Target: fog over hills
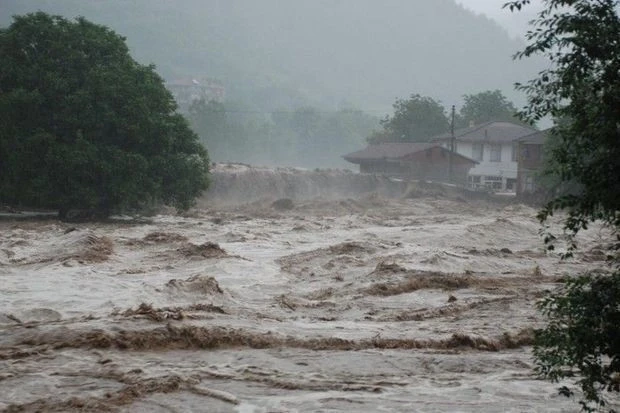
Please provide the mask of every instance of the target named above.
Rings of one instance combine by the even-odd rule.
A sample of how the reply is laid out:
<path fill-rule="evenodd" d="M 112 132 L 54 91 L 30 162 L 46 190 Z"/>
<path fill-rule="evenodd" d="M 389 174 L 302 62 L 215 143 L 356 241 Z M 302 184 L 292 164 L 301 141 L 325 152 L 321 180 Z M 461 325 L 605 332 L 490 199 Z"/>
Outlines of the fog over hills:
<path fill-rule="evenodd" d="M 514 82 L 530 79 L 542 66 L 541 61 L 514 62 L 511 56 L 524 45 L 493 20 L 469 10 L 454 0 L 411 1 L 407 0 L 260 0 L 186 0 L 179 2 L 164 0 L 122 0 L 94 1 L 70 0 L 3 0 L 0 10 L 0 24 L 9 25 L 11 15 L 41 10 L 71 17 L 82 15 L 95 22 L 107 25 L 126 37 L 135 57 L 142 62 L 156 64 L 160 73 L 167 79 L 186 76 L 219 78 L 224 84 L 229 98 L 247 101 L 264 111 L 307 104 L 332 109 L 346 103 L 377 115 L 388 113 L 395 98 L 417 93 L 441 100 L 444 105 L 460 105 L 462 95 L 490 89 L 499 89 L 519 106 L 525 100 L 513 87 Z"/>
<path fill-rule="evenodd" d="M 529 28 L 529 21 L 535 18 L 537 14 L 542 8 L 542 0 L 532 0 L 530 4 L 518 12 L 514 12 L 502 6 L 508 2 L 507 0 L 457 0 L 458 3 L 478 13 L 482 13 L 496 21 L 513 37 L 522 39 Z"/>

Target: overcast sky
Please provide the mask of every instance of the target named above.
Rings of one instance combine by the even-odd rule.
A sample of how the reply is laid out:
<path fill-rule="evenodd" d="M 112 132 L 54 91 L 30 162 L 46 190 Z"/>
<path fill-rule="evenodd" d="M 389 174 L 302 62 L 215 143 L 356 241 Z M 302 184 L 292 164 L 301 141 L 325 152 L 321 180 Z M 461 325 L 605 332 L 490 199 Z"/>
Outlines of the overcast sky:
<path fill-rule="evenodd" d="M 528 25 L 528 21 L 535 17 L 536 11 L 540 9 L 541 0 L 532 0 L 532 4 L 525 7 L 521 12 L 511 12 L 507 9 L 502 9 L 503 4 L 508 0 L 457 0 L 457 2 L 470 9 L 478 13 L 482 13 L 495 20 L 509 32 L 511 36 L 515 37 L 517 36 L 522 37 L 527 30 Z"/>

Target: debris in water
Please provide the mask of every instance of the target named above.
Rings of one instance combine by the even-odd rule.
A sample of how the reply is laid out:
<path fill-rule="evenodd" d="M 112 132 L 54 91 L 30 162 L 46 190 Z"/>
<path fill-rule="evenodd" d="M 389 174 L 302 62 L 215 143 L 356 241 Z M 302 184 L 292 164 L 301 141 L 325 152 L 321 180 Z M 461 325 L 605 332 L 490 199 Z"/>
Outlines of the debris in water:
<path fill-rule="evenodd" d="M 210 304 L 197 304 L 186 307 L 172 307 L 154 308 L 151 304 L 141 303 L 135 310 L 131 308 L 123 312 L 121 315 L 125 317 L 130 317 L 141 316 L 158 322 L 172 320 L 194 319 L 198 317 L 187 313 L 198 311 L 223 314 L 227 314 L 221 307 Z"/>
<path fill-rule="evenodd" d="M 137 351 L 148 350 L 250 348 L 260 349 L 279 348 L 298 348 L 312 350 L 333 350 L 348 351 L 372 349 L 450 349 L 467 348 L 485 351 L 497 351 L 532 345 L 534 338 L 534 329 L 525 328 L 515 333 L 505 332 L 498 337 L 486 337 L 457 332 L 448 338 L 388 338 L 378 337 L 359 339 L 346 339 L 338 337 L 321 336 L 314 338 L 301 338 L 269 332 L 262 333 L 223 327 L 200 327 L 192 325 L 174 325 L 169 323 L 165 326 L 149 330 L 144 329 L 136 330 L 105 331 L 101 330 L 81 331 L 62 329 L 44 334 L 37 334 L 24 338 L 23 342 L 32 345 L 50 345 L 56 349 L 67 348 L 114 348 Z"/>
<path fill-rule="evenodd" d="M 81 261 L 93 263 L 103 262 L 106 261 L 113 252 L 113 243 L 111 239 L 105 236 L 97 236 L 93 234 L 88 234 L 84 240 L 84 248 L 81 252 L 69 257 Z"/>
<path fill-rule="evenodd" d="M 292 200 L 289 198 L 282 198 L 275 201 L 271 204 L 272 208 L 273 208 L 277 210 L 290 210 L 294 208 L 294 204 Z"/>
<path fill-rule="evenodd" d="M 214 277 L 199 275 L 194 275 L 185 280 L 172 279 L 165 284 L 167 288 L 191 293 L 210 294 L 223 294 L 223 291 Z"/>
<path fill-rule="evenodd" d="M 283 294 L 278 296 L 275 299 L 276 303 L 278 304 L 282 307 L 288 308 L 289 310 L 294 311 L 296 310 L 297 306 L 287 295 Z"/>
<path fill-rule="evenodd" d="M 211 242 L 207 242 L 199 245 L 196 245 L 192 243 L 188 243 L 177 250 L 185 256 L 192 257 L 215 258 L 221 258 L 229 256 L 227 252 L 223 249 L 216 243 Z"/>
<path fill-rule="evenodd" d="M 329 247 L 329 253 L 336 255 L 356 255 L 356 254 L 373 252 L 374 249 L 366 245 L 356 242 L 345 242 L 340 244 L 334 245 Z"/>
<path fill-rule="evenodd" d="M 391 274 L 405 272 L 406 270 L 407 269 L 395 263 L 388 263 L 384 261 L 382 261 L 377 264 L 374 271 L 370 274 L 380 274 L 378 273 L 384 274 L 386 273 Z"/>
<path fill-rule="evenodd" d="M 410 276 L 405 280 L 400 282 L 376 283 L 365 289 L 362 292 L 369 295 L 387 296 L 407 293 L 422 289 L 445 289 L 449 290 L 467 288 L 472 284 L 472 278 L 467 276 L 447 275 L 447 274 L 432 272 L 419 272 Z"/>
<path fill-rule="evenodd" d="M 156 309 L 150 304 L 141 303 L 136 310 L 129 309 L 121 314 L 126 317 L 139 316 L 143 316 L 154 321 L 162 321 L 171 319 L 174 320 L 181 320 L 185 318 L 182 311 L 163 311 L 159 309 Z"/>
<path fill-rule="evenodd" d="M 146 235 L 143 239 L 145 242 L 158 243 L 163 243 L 182 242 L 187 241 L 187 237 L 184 236 L 177 233 L 173 233 L 156 231 L 157 232 L 152 232 Z"/>

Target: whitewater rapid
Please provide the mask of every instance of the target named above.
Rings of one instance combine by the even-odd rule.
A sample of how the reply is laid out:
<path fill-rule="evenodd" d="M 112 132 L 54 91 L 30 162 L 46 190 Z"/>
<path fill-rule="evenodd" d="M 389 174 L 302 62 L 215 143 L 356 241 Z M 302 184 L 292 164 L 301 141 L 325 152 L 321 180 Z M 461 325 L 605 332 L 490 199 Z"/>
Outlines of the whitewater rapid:
<path fill-rule="evenodd" d="M 295 199 L 283 210 L 267 199 L 235 206 L 204 205 L 184 215 L 158 215 L 145 222 L 71 224 L 49 221 L 0 222 L 0 411 L 238 412 L 396 412 L 407 411 L 432 412 L 560 412 L 579 411 L 576 401 L 557 396 L 557 385 L 536 379 L 531 355 L 532 331 L 543 324 L 534 304 L 548 290 L 557 287 L 562 278 L 595 266 L 606 270 L 600 250 L 607 234 L 599 227 L 580 234 L 580 253 L 571 261 L 560 261 L 558 254 L 544 251 L 534 209 L 528 206 L 454 197 L 390 198 L 374 193 L 348 198 Z"/>

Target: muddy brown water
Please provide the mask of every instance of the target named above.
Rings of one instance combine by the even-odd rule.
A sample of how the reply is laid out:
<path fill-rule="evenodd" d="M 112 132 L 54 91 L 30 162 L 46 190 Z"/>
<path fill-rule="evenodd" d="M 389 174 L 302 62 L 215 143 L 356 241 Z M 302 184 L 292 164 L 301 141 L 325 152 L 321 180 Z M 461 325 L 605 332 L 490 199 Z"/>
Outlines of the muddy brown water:
<path fill-rule="evenodd" d="M 73 224 L 69 226 L 56 221 L 0 222 L 0 410 L 11 412 L 74 412 L 95 411 L 126 412 L 418 412 L 579 411 L 575 402 L 558 396 L 555 385 L 535 379 L 531 355 L 532 331 L 543 323 L 533 304 L 547 291 L 557 286 L 563 276 L 605 264 L 592 252 L 606 239 L 602 229 L 592 229 L 581 235 L 582 254 L 567 263 L 543 250 L 534 208 L 461 199 L 391 199 L 371 195 L 352 199 L 295 201 L 290 209 L 274 208 L 272 201 L 216 208 L 207 205 L 184 216 L 161 215 L 144 224 Z"/>

